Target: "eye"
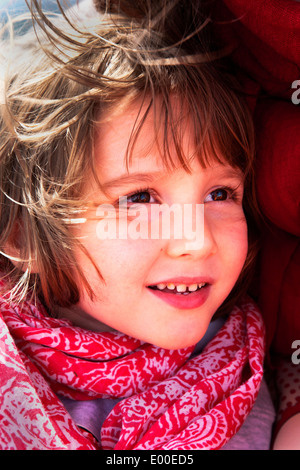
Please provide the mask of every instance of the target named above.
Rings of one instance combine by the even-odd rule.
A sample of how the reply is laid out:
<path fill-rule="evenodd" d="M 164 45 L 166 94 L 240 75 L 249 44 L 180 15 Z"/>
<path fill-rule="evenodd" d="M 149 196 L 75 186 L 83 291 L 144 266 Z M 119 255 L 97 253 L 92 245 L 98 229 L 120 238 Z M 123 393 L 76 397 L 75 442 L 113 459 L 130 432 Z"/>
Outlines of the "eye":
<path fill-rule="evenodd" d="M 220 188 L 211 192 L 210 195 L 213 201 L 223 201 L 227 199 L 228 199 L 228 191 L 225 189 Z"/>
<path fill-rule="evenodd" d="M 143 190 L 127 196 L 127 202 L 135 204 L 146 204 L 155 202 L 155 199 L 151 191 L 149 190 Z"/>
<path fill-rule="evenodd" d="M 229 200 L 235 200 L 237 199 L 237 195 L 234 189 L 226 187 L 221 187 L 223 188 L 218 188 L 210 192 L 208 196 L 206 197 L 205 202 L 221 202 Z"/>

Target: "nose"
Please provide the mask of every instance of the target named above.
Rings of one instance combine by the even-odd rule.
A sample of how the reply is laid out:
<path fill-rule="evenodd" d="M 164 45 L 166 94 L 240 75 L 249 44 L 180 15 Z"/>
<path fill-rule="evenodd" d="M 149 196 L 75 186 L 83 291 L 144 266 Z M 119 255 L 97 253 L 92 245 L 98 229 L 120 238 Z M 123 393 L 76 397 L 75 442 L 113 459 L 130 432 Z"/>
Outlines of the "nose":
<path fill-rule="evenodd" d="M 217 244 L 214 235 L 213 225 L 205 215 L 204 210 L 204 205 L 201 205 L 201 210 L 195 213 L 189 217 L 184 219 L 185 223 L 180 237 L 174 230 L 166 245 L 166 253 L 171 257 L 177 257 L 187 256 L 195 258 L 205 258 L 215 254 L 217 251 Z"/>

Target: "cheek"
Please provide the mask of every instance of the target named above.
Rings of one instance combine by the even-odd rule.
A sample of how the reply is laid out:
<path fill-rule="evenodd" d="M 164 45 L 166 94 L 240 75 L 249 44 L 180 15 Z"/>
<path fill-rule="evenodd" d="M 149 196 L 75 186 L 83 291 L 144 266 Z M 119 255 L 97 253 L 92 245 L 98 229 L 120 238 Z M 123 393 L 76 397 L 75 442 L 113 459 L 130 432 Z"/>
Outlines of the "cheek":
<path fill-rule="evenodd" d="M 104 288 L 104 284 L 110 290 L 118 286 L 122 291 L 126 288 L 137 286 L 143 282 L 147 275 L 151 266 L 155 261 L 160 251 L 160 244 L 152 241 L 139 239 L 135 240 L 122 240 L 118 239 L 112 240 L 99 240 L 95 235 L 95 230 L 92 230 L 87 233 L 83 243 L 84 247 L 98 268 L 102 276 L 105 284 L 100 280 L 97 272 L 91 261 L 83 252 L 77 252 L 77 259 L 87 278 L 94 286 L 101 284 Z"/>
<path fill-rule="evenodd" d="M 227 244 L 226 253 L 228 261 L 231 264 L 235 271 L 240 272 L 244 265 L 247 256 L 248 250 L 248 232 L 246 220 L 243 219 L 239 221 L 228 226 L 227 231 L 223 232 L 226 237 L 228 241 Z"/>
<path fill-rule="evenodd" d="M 229 217 L 214 218 L 214 228 L 215 240 L 217 243 L 217 247 L 220 258 L 220 261 L 223 265 L 224 270 L 231 279 L 237 278 L 244 265 L 247 256 L 248 248 L 248 234 L 247 223 L 243 213 L 239 212 Z"/>

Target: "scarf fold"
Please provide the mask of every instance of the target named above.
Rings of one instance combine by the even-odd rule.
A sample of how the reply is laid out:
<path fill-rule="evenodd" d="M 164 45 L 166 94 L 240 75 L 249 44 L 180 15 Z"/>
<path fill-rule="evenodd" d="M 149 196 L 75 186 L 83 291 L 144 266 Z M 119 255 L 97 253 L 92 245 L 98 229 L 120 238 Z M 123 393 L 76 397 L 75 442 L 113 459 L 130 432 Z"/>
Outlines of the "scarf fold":
<path fill-rule="evenodd" d="M 28 302 L 21 306 L 11 306 L 2 298 L 0 302 L 3 326 L 0 321 L 0 449 L 113 449 L 136 450 L 149 449 L 184 450 L 201 449 L 219 449 L 238 431 L 252 408 L 258 393 L 263 373 L 264 347 L 264 326 L 259 311 L 253 302 L 248 298 L 239 306 L 235 307 L 224 325 L 198 356 L 190 358 L 193 348 L 177 350 L 165 350 L 118 333 L 96 333 L 74 326 L 67 320 L 49 318 L 41 306 L 33 306 Z M 73 421 L 59 400 L 57 394 L 76 400 L 115 397 L 123 398 L 113 409 L 102 426 L 100 443 L 98 448 Z"/>

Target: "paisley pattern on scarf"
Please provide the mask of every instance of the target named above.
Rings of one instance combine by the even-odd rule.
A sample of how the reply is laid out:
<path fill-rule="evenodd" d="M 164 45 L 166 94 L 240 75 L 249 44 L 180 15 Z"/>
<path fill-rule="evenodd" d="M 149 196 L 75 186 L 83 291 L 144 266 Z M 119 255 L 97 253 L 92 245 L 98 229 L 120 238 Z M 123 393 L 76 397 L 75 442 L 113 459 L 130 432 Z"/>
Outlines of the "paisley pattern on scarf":
<path fill-rule="evenodd" d="M 256 305 L 248 298 L 239 306 L 235 307 L 225 324 L 199 355 L 190 359 L 193 348 L 177 350 L 165 350 L 118 333 L 97 333 L 74 327 L 69 321 L 48 317 L 41 305 L 35 306 L 29 303 L 11 306 L 1 297 L 0 334 L 0 449 L 177 449 L 219 449 L 237 432 L 251 410 L 257 395 L 263 374 L 264 344 L 264 326 Z M 124 397 L 113 409 L 103 424 L 100 444 L 96 443 L 81 429 L 76 425 L 57 397 L 58 393 L 74 400 L 113 397 Z"/>

